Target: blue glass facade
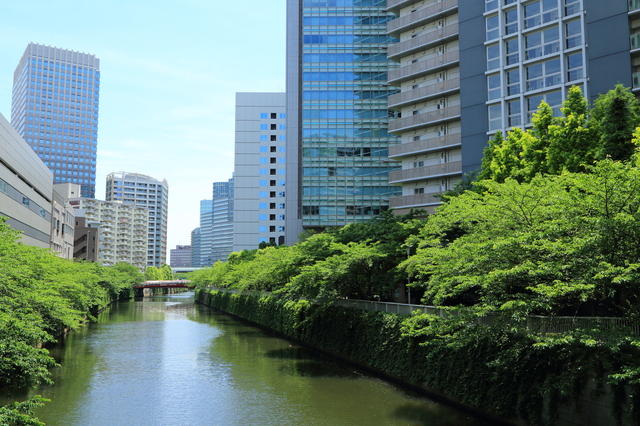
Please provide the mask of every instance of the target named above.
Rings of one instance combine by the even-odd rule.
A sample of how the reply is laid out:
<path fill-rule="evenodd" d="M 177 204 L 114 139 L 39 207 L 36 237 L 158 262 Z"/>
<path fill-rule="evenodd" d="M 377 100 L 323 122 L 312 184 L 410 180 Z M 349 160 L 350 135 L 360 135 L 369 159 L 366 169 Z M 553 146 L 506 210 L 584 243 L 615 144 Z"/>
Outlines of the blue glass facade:
<path fill-rule="evenodd" d="M 387 133 L 388 121 L 387 96 L 398 91 L 386 85 L 388 69 L 394 66 L 387 58 L 387 46 L 396 40 L 386 35 L 386 23 L 394 17 L 386 11 L 386 0 L 300 0 L 302 33 L 298 39 L 300 44 L 300 127 L 299 131 L 301 164 L 299 171 L 302 225 L 307 228 L 343 225 L 347 223 L 366 220 L 388 208 L 388 198 L 399 194 L 399 188 L 388 185 L 388 172 L 398 166 L 387 158 L 389 145 L 398 143 L 397 138 Z"/>
<path fill-rule="evenodd" d="M 72 182 L 81 185 L 82 197 L 94 197 L 96 164 L 99 90 L 100 80 L 99 61 L 95 56 L 34 44 L 29 44 L 14 74 L 12 113 L 12 124 L 54 174 L 54 183 Z"/>

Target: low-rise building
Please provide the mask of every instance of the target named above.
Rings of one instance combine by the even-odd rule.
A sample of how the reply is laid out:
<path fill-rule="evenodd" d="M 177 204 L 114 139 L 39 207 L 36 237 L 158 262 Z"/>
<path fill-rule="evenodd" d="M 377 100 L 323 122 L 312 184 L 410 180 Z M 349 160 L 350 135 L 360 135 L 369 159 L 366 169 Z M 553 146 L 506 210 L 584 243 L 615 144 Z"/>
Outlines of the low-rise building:
<path fill-rule="evenodd" d="M 177 245 L 175 249 L 170 249 L 170 267 L 191 267 L 192 265 L 191 261 L 192 253 L 192 247 L 189 245 Z"/>
<path fill-rule="evenodd" d="M 100 233 L 97 257 L 99 263 L 108 266 L 114 265 L 120 262 L 125 262 L 136 266 L 142 270 L 147 267 L 147 247 L 149 212 L 147 208 L 117 201 L 105 201 L 83 198 L 79 198 L 70 201 L 71 205 L 78 210 L 76 216 L 85 217 L 87 223 L 97 224 L 100 229 Z"/>
<path fill-rule="evenodd" d="M 61 184 L 54 184 L 52 202 L 52 216 L 50 242 L 51 248 L 58 256 L 67 259 L 72 259 L 74 256 L 74 235 L 75 221 L 74 210 L 69 203 L 70 199 L 79 197 L 81 192 L 81 185 L 70 183 L 63 183 Z"/>
<path fill-rule="evenodd" d="M 86 218 L 82 216 L 75 217 L 74 240 L 74 250 L 73 257 L 77 260 L 84 260 L 94 262 L 98 262 L 99 238 L 100 238 L 99 233 L 100 230 L 99 223 L 95 223 L 87 222 Z"/>

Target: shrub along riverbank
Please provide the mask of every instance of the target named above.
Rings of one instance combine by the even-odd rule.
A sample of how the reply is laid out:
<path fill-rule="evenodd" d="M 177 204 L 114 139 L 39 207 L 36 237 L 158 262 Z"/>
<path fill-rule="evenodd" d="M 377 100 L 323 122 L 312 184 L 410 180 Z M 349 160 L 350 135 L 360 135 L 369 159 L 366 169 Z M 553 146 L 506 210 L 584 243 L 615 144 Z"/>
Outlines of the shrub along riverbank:
<path fill-rule="evenodd" d="M 479 176 L 466 179 L 460 187 L 443 197 L 444 204 L 433 215 L 398 217 L 385 214 L 373 220 L 303 236 L 301 243 L 288 247 L 271 247 L 231 254 L 228 260 L 190 275 L 200 289 L 211 286 L 239 291 L 269 291 L 279 299 L 252 300 L 252 296 L 212 295 L 215 306 L 408 381 L 419 384 L 480 409 L 535 424 L 551 424 L 587 413 L 584 424 L 640 424 L 640 338 L 625 327 L 612 331 L 593 320 L 568 332 L 534 333 L 525 327 L 528 316 L 603 317 L 623 319 L 618 323 L 637 324 L 640 319 L 640 104 L 631 91 L 619 85 L 590 106 L 577 87 L 571 88 L 559 116 L 543 101 L 533 118 L 531 129 L 513 129 L 505 135 L 498 133 L 488 144 Z M 348 312 L 333 305 L 338 298 L 395 300 L 403 299 L 407 282 L 415 301 L 459 312 L 441 317 L 422 314 L 403 319 L 381 314 Z"/>
<path fill-rule="evenodd" d="M 133 284 L 143 281 L 143 275 L 133 265 L 119 264 L 113 267 L 105 267 L 92 263 L 83 263 L 60 259 L 49 250 L 26 246 L 17 242 L 18 234 L 0 220 L 0 390 L 23 390 L 52 381 L 49 369 L 56 365 L 45 346 L 61 338 L 68 331 L 80 326 L 113 301 L 131 297 Z M 30 401 L 0 408 L 0 424 L 41 424 L 31 416 L 32 409 L 42 403 L 38 397 Z"/>

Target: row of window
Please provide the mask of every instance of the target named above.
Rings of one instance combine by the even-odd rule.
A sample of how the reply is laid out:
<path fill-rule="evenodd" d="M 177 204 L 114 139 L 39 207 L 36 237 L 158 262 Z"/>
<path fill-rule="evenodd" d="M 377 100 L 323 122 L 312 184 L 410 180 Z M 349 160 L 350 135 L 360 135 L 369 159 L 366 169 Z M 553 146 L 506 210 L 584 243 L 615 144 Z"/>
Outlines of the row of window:
<path fill-rule="evenodd" d="M 303 26 L 339 26 L 372 25 L 384 25 L 394 17 L 386 16 L 308 16 L 303 18 Z"/>
<path fill-rule="evenodd" d="M 303 40 L 304 44 L 344 44 L 348 45 L 369 44 L 378 44 L 387 45 L 395 43 L 398 41 L 396 38 L 384 35 L 363 35 L 341 34 L 328 34 L 326 35 L 304 35 Z"/>
<path fill-rule="evenodd" d="M 47 221 L 51 221 L 51 214 L 36 202 L 27 196 L 22 193 L 17 189 L 3 179 L 0 179 L 0 193 L 3 193 L 15 201 L 23 205 L 33 212 L 42 217 Z"/>
<path fill-rule="evenodd" d="M 386 90 L 373 90 L 369 91 L 363 90 L 351 90 L 347 91 L 343 90 L 327 91 L 315 90 L 311 91 L 305 90 L 302 96 L 305 101 L 319 100 L 317 101 L 326 100 L 330 101 L 347 100 L 373 100 L 375 99 L 386 100 L 389 95 L 396 91 Z"/>
<path fill-rule="evenodd" d="M 388 206 L 356 206 L 353 205 L 342 207 L 334 206 L 303 206 L 303 215 L 310 216 L 320 215 L 321 216 L 327 216 L 331 215 L 342 216 L 348 215 L 365 216 L 378 215 L 383 211 L 388 210 Z"/>
<path fill-rule="evenodd" d="M 314 157 L 318 158 L 323 157 L 331 158 L 340 157 L 388 157 L 388 148 L 354 147 L 333 147 L 331 148 L 303 148 L 303 157 Z"/>
<path fill-rule="evenodd" d="M 389 61 L 386 54 L 380 53 L 363 54 L 345 53 L 315 53 L 311 54 L 307 53 L 303 55 L 303 63 L 353 63 L 357 62 L 364 63 L 382 63 L 387 64 Z"/>
<path fill-rule="evenodd" d="M 277 113 L 271 112 L 273 113 L 260 113 L 260 119 L 286 119 L 286 114 L 284 113 Z"/>
<path fill-rule="evenodd" d="M 553 109 L 555 115 L 559 115 L 562 102 L 562 94 L 560 90 L 556 90 L 551 92 L 529 96 L 524 99 L 527 114 L 525 119 L 523 119 L 522 110 L 522 106 L 520 98 L 505 102 L 506 111 L 503 112 L 503 108 L 501 103 L 493 104 L 488 106 L 489 130 L 494 131 L 507 127 L 521 126 L 530 122 L 533 115 L 542 101 L 547 102 Z"/>
<path fill-rule="evenodd" d="M 386 128 L 381 127 L 377 128 L 347 127 L 349 128 L 309 128 L 305 126 L 303 129 L 302 134 L 304 138 L 333 139 L 344 138 L 354 139 L 363 138 L 386 139 L 394 137 L 388 133 Z"/>
<path fill-rule="evenodd" d="M 259 213 L 258 219 L 261 221 L 266 221 L 268 220 L 273 221 L 277 220 L 284 221 L 285 219 L 285 215 L 283 214 L 269 214 L 269 215 L 261 213 L 260 215 Z"/>
<path fill-rule="evenodd" d="M 285 209 L 285 203 L 279 203 L 271 202 L 273 203 L 260 202 L 259 204 L 259 208 L 260 210 L 264 210 L 268 209 L 270 210 L 281 209 L 279 210 Z"/>
<path fill-rule="evenodd" d="M 387 82 L 387 72 L 303 72 L 303 81 L 382 81 Z"/>
<path fill-rule="evenodd" d="M 389 172 L 396 168 L 384 167 L 303 167 L 303 176 L 345 176 L 349 177 L 354 176 L 379 176 L 388 175 Z"/>
<path fill-rule="evenodd" d="M 303 189 L 303 195 L 306 197 L 337 196 L 392 196 L 398 194 L 401 189 L 398 187 L 389 186 L 369 187 L 371 186 L 363 187 L 329 187 L 325 186 L 319 187 L 313 187 L 305 186 Z"/>
<path fill-rule="evenodd" d="M 305 109 L 303 112 L 303 119 L 383 119 L 389 117 L 389 111 L 386 109 L 379 110 L 371 109 L 359 109 L 355 110 L 349 109 Z"/>

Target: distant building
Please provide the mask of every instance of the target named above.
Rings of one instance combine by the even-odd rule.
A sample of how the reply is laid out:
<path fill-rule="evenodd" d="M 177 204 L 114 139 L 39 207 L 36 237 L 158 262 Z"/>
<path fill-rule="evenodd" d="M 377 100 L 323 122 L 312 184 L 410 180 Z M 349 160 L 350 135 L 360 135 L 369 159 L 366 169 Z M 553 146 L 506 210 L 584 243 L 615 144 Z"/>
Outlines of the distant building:
<path fill-rule="evenodd" d="M 213 265 L 212 251 L 213 247 L 213 200 L 200 200 L 200 226 L 199 255 L 198 266 L 204 267 Z"/>
<path fill-rule="evenodd" d="M 170 267 L 191 267 L 192 265 L 191 261 L 192 253 L 192 247 L 189 245 L 177 245 L 175 249 L 170 249 Z"/>
<path fill-rule="evenodd" d="M 52 217 L 50 242 L 52 250 L 59 256 L 68 259 L 73 259 L 74 247 L 74 241 L 75 215 L 74 210 L 69 203 L 70 199 L 79 197 L 81 193 L 81 186 L 78 184 L 64 183 L 62 184 L 54 184 L 53 188 Z"/>
<path fill-rule="evenodd" d="M 100 74 L 100 60 L 93 55 L 31 43 L 27 47 L 14 73 L 12 108 L 12 124 L 54 175 L 54 183 L 74 183 L 82 185 L 82 197 L 95 197 L 95 187 Z"/>
<path fill-rule="evenodd" d="M 199 227 L 194 229 L 191 233 L 191 238 L 192 256 L 191 261 L 192 267 L 201 267 L 200 259 L 201 253 L 201 228 Z"/>
<path fill-rule="evenodd" d="M 120 172 L 108 174 L 106 181 L 106 201 L 122 201 L 126 204 L 131 204 L 147 208 L 149 212 L 147 259 L 147 265 L 159 267 L 166 263 L 167 241 L 168 201 L 168 184 L 166 180 L 161 181 L 145 175 L 135 173 Z"/>
<path fill-rule="evenodd" d="M 104 201 L 92 199 L 81 198 L 69 201 L 76 210 L 76 216 L 86 218 L 85 226 L 90 223 L 94 227 L 99 227 L 99 243 L 97 257 L 99 263 L 109 266 L 121 262 L 132 264 L 142 270 L 147 267 L 147 253 L 149 218 L 149 212 L 147 208 L 117 201 Z"/>
<path fill-rule="evenodd" d="M 235 147 L 234 185 L 233 251 L 256 249 L 262 243 L 285 244 L 285 234 L 286 182 L 283 173 L 286 162 L 286 151 L 285 143 L 282 139 L 286 132 L 284 115 L 286 111 L 286 93 L 236 93 L 236 124 Z"/>
<path fill-rule="evenodd" d="M 211 257 L 212 263 L 219 261 L 226 261 L 229 255 L 233 250 L 233 233 L 234 229 L 233 222 L 234 218 L 233 213 L 234 179 L 224 182 L 218 182 L 214 183 L 213 199 L 213 228 L 211 246 Z"/>
<path fill-rule="evenodd" d="M 4 217 L 7 224 L 22 233 L 21 241 L 25 244 L 43 248 L 50 248 L 50 240 L 52 217 L 53 176 L 51 172 L 5 118 L 0 113 L 0 217 Z"/>
<path fill-rule="evenodd" d="M 74 251 L 73 258 L 79 260 L 84 260 L 94 262 L 98 262 L 99 238 L 99 223 L 88 223 L 85 217 L 80 216 L 75 218 L 74 240 Z"/>

